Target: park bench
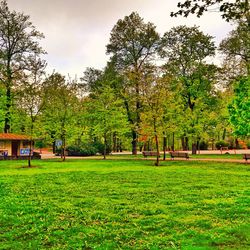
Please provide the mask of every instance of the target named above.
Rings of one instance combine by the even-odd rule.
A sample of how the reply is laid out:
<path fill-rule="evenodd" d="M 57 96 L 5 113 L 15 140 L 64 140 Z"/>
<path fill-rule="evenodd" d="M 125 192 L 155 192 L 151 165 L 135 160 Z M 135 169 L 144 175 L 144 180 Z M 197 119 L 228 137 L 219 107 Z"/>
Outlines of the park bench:
<path fill-rule="evenodd" d="M 176 157 L 179 158 L 184 158 L 189 159 L 189 154 L 184 152 L 178 152 L 174 151 L 176 152 L 169 152 L 172 160 Z"/>
<path fill-rule="evenodd" d="M 157 156 L 157 152 L 155 151 L 143 151 L 142 153 L 144 157 L 151 156 Z M 160 153 L 159 156 L 160 158 Z"/>
<path fill-rule="evenodd" d="M 250 154 L 243 154 L 243 159 L 247 160 L 246 161 L 250 159 Z"/>

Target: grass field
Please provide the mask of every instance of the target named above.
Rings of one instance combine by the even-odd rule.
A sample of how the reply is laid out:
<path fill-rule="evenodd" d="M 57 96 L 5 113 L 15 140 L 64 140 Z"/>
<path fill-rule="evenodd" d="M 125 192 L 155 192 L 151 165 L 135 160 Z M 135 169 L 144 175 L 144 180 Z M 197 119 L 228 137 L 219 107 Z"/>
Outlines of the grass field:
<path fill-rule="evenodd" d="M 190 159 L 194 158 L 195 159 L 200 158 L 205 159 L 209 158 L 210 159 L 230 159 L 234 160 L 235 159 L 239 160 L 243 160 L 243 155 L 241 154 L 197 154 L 195 155 L 189 154 Z M 111 155 L 107 156 L 107 158 L 112 159 L 144 159 L 143 155 L 141 154 L 136 155 L 126 154 L 113 154 L 115 155 Z M 166 153 L 166 159 L 170 159 L 170 157 L 169 153 Z M 163 152 L 161 152 L 161 160 L 163 157 Z M 102 156 L 99 157 L 102 158 Z"/>
<path fill-rule="evenodd" d="M 181 161 L 165 162 L 159 167 L 154 167 L 151 160 L 116 160 L 69 160 L 64 163 L 53 160 L 33 161 L 34 168 L 21 168 L 28 163 L 19 161 L 0 161 L 0 249 L 129 249 L 250 249 L 250 168 L 247 164 Z"/>

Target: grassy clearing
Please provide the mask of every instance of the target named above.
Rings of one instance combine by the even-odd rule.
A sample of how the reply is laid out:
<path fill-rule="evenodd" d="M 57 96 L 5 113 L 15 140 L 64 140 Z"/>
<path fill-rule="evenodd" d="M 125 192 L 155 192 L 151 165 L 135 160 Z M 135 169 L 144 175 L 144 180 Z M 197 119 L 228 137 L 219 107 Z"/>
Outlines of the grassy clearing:
<path fill-rule="evenodd" d="M 198 158 L 207 159 L 237 159 L 241 160 L 243 159 L 243 155 L 241 154 L 235 154 L 231 153 L 233 154 L 199 154 L 193 155 L 191 154 L 189 155 L 191 159 L 194 158 L 194 159 Z M 144 159 L 143 155 L 139 154 L 137 155 L 133 155 L 127 154 L 129 155 L 121 154 L 116 154 L 108 156 L 107 156 L 108 158 L 113 159 Z M 168 153 L 166 153 L 166 159 L 170 159 L 170 154 Z M 163 157 L 163 153 L 161 153 L 161 160 Z M 101 159 L 101 156 L 100 157 Z"/>
<path fill-rule="evenodd" d="M 213 163 L 184 161 L 164 162 L 161 167 L 152 167 L 152 161 L 130 160 L 70 160 L 64 163 L 52 160 L 32 162 L 38 167 L 30 169 L 22 168 L 27 162 L 7 161 L 0 161 L 0 249 L 172 249 L 250 249 L 250 185 L 249 180 L 250 172 L 249 165 L 228 163 Z"/>

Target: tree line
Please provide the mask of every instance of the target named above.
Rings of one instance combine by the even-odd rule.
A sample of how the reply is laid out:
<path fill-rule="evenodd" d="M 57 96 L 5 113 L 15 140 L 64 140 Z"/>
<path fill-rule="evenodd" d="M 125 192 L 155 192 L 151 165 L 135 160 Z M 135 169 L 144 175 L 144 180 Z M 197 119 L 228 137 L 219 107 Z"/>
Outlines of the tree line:
<path fill-rule="evenodd" d="M 182 25 L 170 29 L 161 36 L 153 23 L 144 21 L 135 11 L 116 22 L 110 34 L 109 42 L 106 46 L 106 53 L 111 56 L 104 69 L 87 68 L 80 79 L 72 79 L 55 72 L 46 76 L 46 61 L 41 58 L 46 53 L 38 43 L 45 37 L 32 24 L 29 16 L 9 9 L 6 1 L 0 1 L 0 125 L 3 132 L 22 132 L 34 137 L 44 138 L 49 142 L 55 143 L 58 138 L 62 140 L 62 155 L 65 155 L 66 146 L 98 144 L 104 156 L 111 150 L 118 151 L 126 148 L 136 155 L 138 150 L 149 150 L 153 148 L 158 152 L 163 149 L 174 149 L 177 137 L 183 150 L 193 149 L 193 154 L 202 143 L 210 141 L 213 147 L 215 142 L 227 137 L 236 139 L 236 145 L 238 138 L 249 139 L 250 131 L 250 106 L 249 97 L 250 87 L 249 68 L 250 45 L 249 16 L 245 6 L 240 5 L 241 15 L 234 13 L 225 6 L 220 8 L 227 20 L 235 22 L 235 29 L 216 47 L 213 37 L 201 31 L 198 26 L 189 27 Z M 202 5 L 191 5 L 191 1 L 186 1 L 183 5 L 179 4 L 180 11 L 171 15 L 188 14 L 197 12 L 199 16 L 207 9 Z M 224 57 L 220 66 L 211 62 L 218 53 Z M 191 7 L 195 9 L 182 10 Z"/>

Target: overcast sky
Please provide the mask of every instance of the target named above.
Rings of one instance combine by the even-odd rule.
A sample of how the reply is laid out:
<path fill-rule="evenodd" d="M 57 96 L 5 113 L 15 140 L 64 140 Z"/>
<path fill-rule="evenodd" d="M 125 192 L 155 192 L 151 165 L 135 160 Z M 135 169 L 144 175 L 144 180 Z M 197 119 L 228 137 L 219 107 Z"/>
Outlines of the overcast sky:
<path fill-rule="evenodd" d="M 217 44 L 225 37 L 232 28 L 232 26 L 221 19 L 219 13 L 213 12 L 205 14 L 202 18 L 191 17 L 185 18 L 170 18 L 170 12 L 176 10 L 177 0 L 85 0 L 7 0 L 10 9 L 25 13 L 30 16 L 30 19 L 39 31 L 44 32 L 45 38 L 41 43 L 42 47 L 47 51 L 46 59 L 48 63 L 48 72 L 50 73 L 54 70 L 66 75 L 81 77 L 87 67 L 104 68 L 109 57 L 105 53 L 111 30 L 118 20 L 122 19 L 133 11 L 138 12 L 145 22 L 153 22 L 156 26 L 158 32 L 162 35 L 173 27 L 179 25 L 185 25 L 189 26 L 198 25 L 202 31 L 213 36 Z"/>

